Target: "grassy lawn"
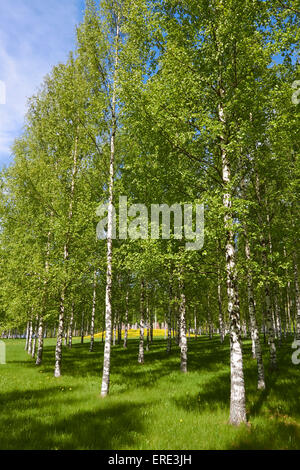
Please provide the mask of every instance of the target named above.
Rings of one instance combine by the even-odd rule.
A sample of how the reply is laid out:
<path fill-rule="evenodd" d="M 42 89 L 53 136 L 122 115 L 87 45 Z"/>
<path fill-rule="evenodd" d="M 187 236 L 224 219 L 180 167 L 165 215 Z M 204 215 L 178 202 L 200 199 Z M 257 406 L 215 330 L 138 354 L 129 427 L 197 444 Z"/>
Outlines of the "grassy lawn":
<path fill-rule="evenodd" d="M 222 347 L 217 336 L 212 340 L 203 337 L 189 340 L 188 374 L 182 375 L 179 370 L 179 349 L 175 345 L 170 356 L 165 353 L 165 342 L 163 338 L 156 339 L 149 352 L 145 352 L 145 365 L 137 364 L 138 340 L 130 339 L 127 351 L 120 346 L 113 347 L 110 396 L 104 400 L 99 397 L 101 378 L 103 345 L 97 340 L 94 354 L 89 352 L 89 342 L 82 345 L 75 341 L 72 350 L 63 349 L 63 377 L 57 379 L 53 378 L 55 340 L 46 339 L 43 365 L 38 369 L 24 350 L 24 340 L 6 340 L 7 365 L 0 365 L 0 449 L 160 449 L 164 450 L 213 449 L 300 449 L 300 365 L 293 365 L 291 359 L 292 352 L 291 343 L 284 343 L 279 351 L 279 371 L 271 376 L 267 373 L 267 391 L 261 392 L 256 391 L 256 362 L 251 359 L 251 341 L 244 341 L 245 363 L 245 376 L 249 425 L 235 428 L 228 425 L 230 380 L 229 373 L 229 351 L 228 340 Z"/>

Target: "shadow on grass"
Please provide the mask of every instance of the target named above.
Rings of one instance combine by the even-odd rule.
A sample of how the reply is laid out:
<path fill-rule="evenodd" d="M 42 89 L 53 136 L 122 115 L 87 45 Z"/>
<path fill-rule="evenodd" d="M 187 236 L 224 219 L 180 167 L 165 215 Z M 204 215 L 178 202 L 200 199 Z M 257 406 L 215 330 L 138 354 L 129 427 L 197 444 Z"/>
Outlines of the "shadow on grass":
<path fill-rule="evenodd" d="M 112 348 L 111 380 L 112 396 L 102 401 L 97 394 L 91 401 L 91 393 L 87 392 L 92 405 L 85 411 L 80 401 L 85 399 L 85 385 L 90 378 L 101 382 L 103 354 L 103 343 L 96 342 L 94 353 L 89 353 L 89 343 L 74 344 L 72 349 L 63 348 L 63 379 L 81 380 L 73 387 L 75 395 L 59 392 L 59 381 L 56 387 L 49 386 L 45 389 L 17 390 L 0 394 L 1 418 L 0 449 L 106 449 L 139 448 L 141 434 L 146 433 L 143 424 L 143 410 L 150 406 L 142 394 L 131 403 L 126 393 L 139 389 L 147 389 L 154 392 L 159 385 L 159 381 L 167 379 L 171 382 L 183 382 L 185 376 L 180 374 L 180 349 L 174 345 L 170 354 L 166 354 L 166 341 L 157 339 L 145 354 L 145 365 L 137 364 L 138 340 L 130 340 L 126 351 L 121 344 Z M 269 374 L 266 367 L 267 390 L 262 392 L 256 390 L 257 373 L 256 362 L 251 357 L 251 342 L 245 341 L 243 346 L 245 357 L 244 367 L 247 396 L 247 411 L 251 426 L 236 433 L 234 442 L 228 448 L 239 449 L 300 448 L 299 419 L 300 414 L 299 387 L 299 370 L 291 362 L 291 348 L 289 343 L 282 345 L 278 355 L 279 370 L 274 374 Z M 220 408 L 228 412 L 230 395 L 229 352 L 228 341 L 221 345 L 219 339 L 202 337 L 188 342 L 188 369 L 199 385 L 198 393 L 188 391 L 170 400 L 174 407 L 195 415 L 205 413 L 213 419 L 214 412 Z M 53 375 L 54 357 L 54 346 L 45 345 L 43 365 L 39 368 L 43 373 Z M 18 362 L 19 366 L 34 369 L 34 361 L 10 361 L 11 364 Z M 150 405 L 155 406 L 154 398 Z"/>
<path fill-rule="evenodd" d="M 9 396 L 5 396 L 5 404 L 10 413 L 1 412 L 1 429 L 9 429 L 10 433 L 2 434 L 0 429 L 0 449 L 38 449 L 42 450 L 55 449 L 120 449 L 126 447 L 135 448 L 138 444 L 136 436 L 144 430 L 139 415 L 139 411 L 142 406 L 129 403 L 111 403 L 108 397 L 105 401 L 99 397 L 95 398 L 98 402 L 93 411 L 80 411 L 74 414 L 63 417 L 64 407 L 71 404 L 75 401 L 70 397 L 58 395 L 56 388 L 51 388 L 44 391 L 34 390 L 27 392 L 14 392 Z M 30 401 L 30 406 L 35 408 L 35 414 L 28 413 L 28 405 Z M 14 406 L 18 405 L 18 410 L 12 411 L 10 407 L 11 403 Z M 55 408 L 51 405 L 50 401 L 55 401 Z"/>

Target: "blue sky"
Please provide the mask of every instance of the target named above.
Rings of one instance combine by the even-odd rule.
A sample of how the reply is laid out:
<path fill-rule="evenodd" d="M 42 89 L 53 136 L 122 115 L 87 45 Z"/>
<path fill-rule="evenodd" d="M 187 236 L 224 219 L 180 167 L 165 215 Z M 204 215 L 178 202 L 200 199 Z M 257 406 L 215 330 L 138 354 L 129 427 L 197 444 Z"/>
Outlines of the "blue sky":
<path fill-rule="evenodd" d="M 27 98 L 34 94 L 45 76 L 51 69 L 53 65 L 66 60 L 69 52 L 75 45 L 75 26 L 82 20 L 84 9 L 84 0 L 0 0 L 0 85 L 4 83 L 6 90 L 6 104 L 0 104 L 0 169 L 9 164 L 12 160 L 10 148 L 15 138 L 21 134 L 26 110 Z"/>

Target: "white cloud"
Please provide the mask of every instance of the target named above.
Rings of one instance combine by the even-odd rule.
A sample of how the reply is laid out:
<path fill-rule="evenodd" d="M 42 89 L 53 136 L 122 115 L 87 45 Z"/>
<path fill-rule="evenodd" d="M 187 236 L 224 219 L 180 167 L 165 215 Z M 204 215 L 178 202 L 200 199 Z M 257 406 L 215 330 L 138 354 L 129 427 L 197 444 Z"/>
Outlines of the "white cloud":
<path fill-rule="evenodd" d="M 75 40 L 75 26 L 81 19 L 84 7 L 83 0 L 48 0 L 44 3 L 40 0 L 15 0 L 11 2 L 0 0 L 0 80 L 6 84 L 6 104 L 0 104 L 0 168 L 12 160 L 10 148 L 14 140 L 21 133 L 26 107 L 27 99 L 34 94 L 45 76 L 51 69 L 53 65 L 66 60 L 70 50 L 74 48 Z"/>

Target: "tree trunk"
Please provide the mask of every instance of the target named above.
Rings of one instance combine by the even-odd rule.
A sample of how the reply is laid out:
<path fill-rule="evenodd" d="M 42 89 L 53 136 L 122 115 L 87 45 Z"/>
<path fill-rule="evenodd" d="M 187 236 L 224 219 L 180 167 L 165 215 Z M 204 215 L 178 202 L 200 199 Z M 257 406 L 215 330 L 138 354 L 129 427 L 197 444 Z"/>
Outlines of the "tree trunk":
<path fill-rule="evenodd" d="M 46 252 L 45 267 L 45 271 L 46 277 L 44 281 L 44 286 L 42 312 L 39 320 L 38 337 L 38 349 L 37 354 L 36 365 L 38 366 L 42 363 L 42 359 L 44 342 L 44 324 L 43 319 L 45 312 L 46 308 L 47 294 L 47 288 L 48 280 L 47 276 L 49 272 L 49 263 L 50 247 L 51 233 L 49 230 L 48 234 Z M 51 219 L 53 216 L 53 212 L 51 212 Z"/>
<path fill-rule="evenodd" d="M 113 346 L 117 345 L 116 344 L 116 321 L 117 321 L 115 316 L 114 315 L 113 330 Z"/>
<path fill-rule="evenodd" d="M 150 307 L 150 343 L 153 343 L 153 310 L 151 304 Z"/>
<path fill-rule="evenodd" d="M 275 341 L 275 336 L 273 320 L 272 315 L 272 309 L 269 282 L 265 281 L 265 288 L 264 286 L 265 295 L 266 311 L 265 320 L 268 338 L 268 342 L 270 351 L 270 370 L 272 371 L 277 368 L 277 357 Z M 264 236 L 261 236 L 262 256 L 265 278 L 268 279 L 268 270 L 267 251 L 266 242 Z M 256 174 L 256 192 L 259 203 L 262 204 L 260 193 L 260 186 L 259 181 L 258 174 Z M 261 226 L 263 226 L 263 221 L 259 213 L 258 215 Z"/>
<path fill-rule="evenodd" d="M 181 367 L 180 365 L 181 372 L 186 373 L 187 371 L 187 348 L 186 325 L 186 301 L 184 289 L 184 282 L 182 278 L 181 277 L 179 282 L 180 290 L 180 306 L 179 310 L 180 314 L 180 339 L 181 361 Z"/>
<path fill-rule="evenodd" d="M 239 304 L 237 290 L 237 279 L 234 246 L 233 220 L 230 187 L 231 179 L 230 164 L 227 152 L 227 138 L 225 134 L 226 126 L 226 118 L 223 106 L 220 102 L 218 111 L 219 121 L 223 126 L 224 134 L 220 135 L 220 144 L 222 163 L 222 174 L 224 187 L 223 204 L 225 211 L 224 222 L 226 233 L 226 247 L 225 251 L 226 259 L 227 286 L 228 308 L 228 314 L 230 322 L 230 354 L 231 376 L 230 416 L 230 423 L 237 425 L 246 421 L 245 392 L 243 365 Z M 224 90 L 220 88 L 220 97 L 223 101 L 224 94 Z"/>
<path fill-rule="evenodd" d="M 140 332 L 139 349 L 138 362 L 141 364 L 145 363 L 144 362 L 144 282 L 142 279 L 141 286 L 140 311 Z"/>
<path fill-rule="evenodd" d="M 29 340 L 30 323 L 30 321 L 27 322 L 26 335 L 25 350 L 26 351 L 28 350 Z"/>
<path fill-rule="evenodd" d="M 146 313 L 147 331 L 146 349 L 146 351 L 149 351 L 150 339 L 150 324 L 149 307 L 149 297 L 147 292 L 146 299 Z"/>
<path fill-rule="evenodd" d="M 40 365 L 42 363 L 43 347 L 44 338 L 43 323 L 43 316 L 41 315 L 39 320 L 38 335 L 38 347 L 37 354 L 36 365 Z"/>
<path fill-rule="evenodd" d="M 120 34 L 119 27 L 120 15 L 118 14 L 116 29 L 116 34 L 114 72 L 112 102 L 112 124 L 110 144 L 111 149 L 110 154 L 110 165 L 109 172 L 110 176 L 109 183 L 109 197 L 108 216 L 107 239 L 107 272 L 106 276 L 105 321 L 105 340 L 103 364 L 103 370 L 101 390 L 101 396 L 106 397 L 109 392 L 110 374 L 111 352 L 112 326 L 112 306 L 111 302 L 112 290 L 112 247 L 113 225 L 113 205 L 114 183 L 114 172 L 115 150 L 115 139 L 117 130 L 116 107 L 116 91 L 118 67 L 119 40 Z"/>
<path fill-rule="evenodd" d="M 197 322 L 196 307 L 194 309 L 194 330 L 195 340 L 197 340 L 197 333 L 198 335 L 197 326 Z"/>
<path fill-rule="evenodd" d="M 279 345 L 281 345 L 282 337 L 282 326 L 280 308 L 279 306 L 277 294 L 275 292 L 274 296 L 275 314 L 276 328 L 278 333 L 277 334 L 279 341 Z"/>
<path fill-rule="evenodd" d="M 297 253 L 293 252 L 293 260 L 294 274 L 295 294 L 295 304 L 296 310 L 295 315 L 296 331 L 296 335 L 295 333 L 296 340 L 300 340 L 300 299 L 299 280 L 298 267 L 296 254 Z"/>
<path fill-rule="evenodd" d="M 250 270 L 248 267 L 247 272 L 247 279 L 248 301 L 249 315 L 250 319 L 251 331 L 251 335 L 253 340 L 254 346 L 255 357 L 257 361 L 258 375 L 258 389 L 265 389 L 264 367 L 263 364 L 261 347 L 258 328 L 257 327 L 255 308 L 254 296 L 252 275 Z M 250 247 L 248 239 L 246 229 L 245 232 L 245 238 L 246 236 L 245 245 L 245 249 L 247 264 L 250 265 L 251 259 Z"/>
<path fill-rule="evenodd" d="M 39 319 L 37 315 L 36 319 L 34 331 L 34 335 L 32 347 L 32 358 L 36 357 L 35 356 L 36 350 L 36 342 L 38 329 Z"/>
<path fill-rule="evenodd" d="M 93 292 L 92 307 L 91 326 L 91 334 L 90 347 L 89 351 L 92 352 L 93 352 L 94 348 L 94 338 L 95 320 L 96 300 L 96 289 L 97 277 L 97 273 L 95 269 L 94 273 Z"/>
<path fill-rule="evenodd" d="M 71 314 L 69 328 L 68 342 L 68 346 L 71 350 L 72 346 L 72 334 L 73 330 L 74 314 L 74 300 L 72 303 L 71 310 Z"/>
<path fill-rule="evenodd" d="M 81 339 L 81 344 L 85 343 L 84 342 L 84 316 L 85 316 L 84 312 L 82 312 L 81 323 L 81 329 L 80 333 Z"/>
<path fill-rule="evenodd" d="M 270 371 L 277 369 L 277 357 L 275 341 L 275 335 L 272 314 L 272 310 L 270 294 L 270 287 L 268 282 L 266 280 L 264 291 L 265 291 L 266 313 L 265 317 L 269 348 L 270 350 Z M 266 272 L 267 272 L 267 265 L 266 248 L 265 243 L 263 238 L 261 242 L 263 250 L 262 253 L 263 264 Z"/>
<path fill-rule="evenodd" d="M 32 353 L 32 343 L 33 329 L 33 325 L 32 321 L 30 321 L 29 330 L 28 348 L 28 350 L 27 351 L 30 356 Z"/>
<path fill-rule="evenodd" d="M 223 318 L 222 299 L 221 289 L 220 276 L 218 271 L 218 299 L 219 317 L 220 336 L 221 345 L 224 341 L 224 322 Z"/>
<path fill-rule="evenodd" d="M 290 281 L 288 281 L 286 293 L 287 298 L 286 301 L 287 316 L 288 328 L 288 332 L 291 336 L 292 330 L 291 313 L 291 309 L 290 292 Z"/>
<path fill-rule="evenodd" d="M 75 185 L 77 170 L 77 163 L 78 141 L 78 133 L 75 139 L 75 145 L 73 155 L 72 175 L 71 188 L 69 207 L 68 216 L 68 224 L 65 243 L 64 246 L 64 255 L 65 275 L 67 269 L 66 264 L 69 257 L 70 226 L 73 215 L 73 208 L 75 189 Z M 62 289 L 61 294 L 60 304 L 59 323 L 57 335 L 57 341 L 55 355 L 55 364 L 54 377 L 61 377 L 62 347 L 62 342 L 64 330 L 64 315 L 65 309 L 64 305 L 66 292 L 66 281 L 64 280 Z"/>
<path fill-rule="evenodd" d="M 62 345 L 64 326 L 64 311 L 65 291 L 65 287 L 64 287 L 61 293 L 60 310 L 58 328 L 57 334 L 57 338 L 55 354 L 55 364 L 54 377 L 60 377 L 61 375 L 62 350 Z"/>
<path fill-rule="evenodd" d="M 170 353 L 171 351 L 171 339 L 172 341 L 171 334 L 172 315 L 172 289 L 171 282 L 170 280 L 169 287 L 169 295 L 168 314 L 167 320 L 168 332 L 167 349 L 167 353 Z"/>
<path fill-rule="evenodd" d="M 117 339 L 118 344 L 120 344 L 122 339 L 122 321 L 120 316 L 118 316 L 118 325 L 117 323 L 118 329 L 118 341 Z"/>
<path fill-rule="evenodd" d="M 209 334 L 209 338 L 212 339 L 213 337 L 213 324 L 211 315 L 210 304 L 210 299 L 208 294 L 208 318 Z"/>
<path fill-rule="evenodd" d="M 124 345 L 123 343 L 124 348 L 127 348 L 128 334 L 128 306 L 129 292 L 127 289 L 126 296 L 126 302 L 125 319 L 125 323 L 124 340 Z"/>
<path fill-rule="evenodd" d="M 66 325 L 64 332 L 64 343 L 65 347 L 67 347 L 68 339 L 68 328 Z"/>

